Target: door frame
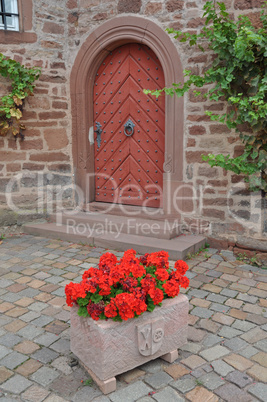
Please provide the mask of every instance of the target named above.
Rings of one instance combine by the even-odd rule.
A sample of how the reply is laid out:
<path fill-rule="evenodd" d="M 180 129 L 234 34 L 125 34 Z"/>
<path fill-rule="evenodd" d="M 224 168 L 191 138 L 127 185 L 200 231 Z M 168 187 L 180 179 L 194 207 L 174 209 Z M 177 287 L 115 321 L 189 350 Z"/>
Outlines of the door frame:
<path fill-rule="evenodd" d="M 163 31 L 161 27 L 149 20 L 141 17 L 128 16 L 126 17 L 116 17 L 104 23 L 93 31 L 82 45 L 76 57 L 70 76 L 70 87 L 72 118 L 72 148 L 75 178 L 75 183 L 83 192 L 85 203 L 94 201 L 94 144 L 89 143 L 89 130 L 93 132 L 93 92 L 95 76 L 101 63 L 110 51 L 124 44 L 136 42 L 149 46 L 157 56 L 163 68 L 166 86 L 171 86 L 173 82 L 183 82 L 182 64 L 176 48 L 167 33 Z M 172 213 L 172 197 L 177 187 L 183 180 L 184 130 L 184 98 L 166 96 L 165 107 L 165 150 L 163 184 L 163 203 L 162 208 L 165 214 Z"/>

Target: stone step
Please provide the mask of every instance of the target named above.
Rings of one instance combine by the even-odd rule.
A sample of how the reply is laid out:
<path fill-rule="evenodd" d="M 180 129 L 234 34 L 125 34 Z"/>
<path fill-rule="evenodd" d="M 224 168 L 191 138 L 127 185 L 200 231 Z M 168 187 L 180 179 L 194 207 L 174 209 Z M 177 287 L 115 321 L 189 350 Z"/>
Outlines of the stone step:
<path fill-rule="evenodd" d="M 54 223 L 40 223 L 36 224 L 33 223 L 29 224 L 23 224 L 23 232 L 29 234 L 37 236 L 47 237 L 48 238 L 61 240 L 71 242 L 87 244 L 94 244 L 94 238 L 93 234 L 88 231 L 82 234 L 74 233 L 72 229 L 68 229 L 66 225 L 57 225 Z"/>
<path fill-rule="evenodd" d="M 107 248 L 113 248 L 122 251 L 132 248 L 140 254 L 150 253 L 162 250 L 169 252 L 169 258 L 174 260 L 183 259 L 190 253 L 196 252 L 205 245 L 205 238 L 201 236 L 189 235 L 182 235 L 170 240 L 164 239 L 157 239 L 148 237 L 122 234 L 119 235 L 115 238 L 109 234 L 107 235 L 101 236 L 94 239 L 95 246 Z"/>
<path fill-rule="evenodd" d="M 57 213 L 50 216 L 49 221 L 57 224 L 58 225 L 65 225 L 68 227 L 72 227 L 77 234 L 81 234 L 86 230 L 91 231 L 92 230 L 100 234 L 109 234 L 113 235 L 117 233 L 122 233 L 147 237 L 151 237 L 161 239 L 171 239 L 177 237 L 181 232 L 181 224 L 179 224 L 178 220 L 170 219 L 165 219 L 164 221 L 153 219 L 155 220 L 150 220 L 133 216 L 120 216 L 107 214 L 103 214 L 96 212 L 85 212 L 71 211 L 66 211 Z"/>
<path fill-rule="evenodd" d="M 84 205 L 84 212 L 97 212 L 102 214 L 106 214 L 120 216 L 132 216 L 149 220 L 165 220 L 166 218 L 171 219 L 175 219 L 179 218 L 178 213 L 172 215 L 168 214 L 168 215 L 164 214 L 163 208 L 156 208 L 137 206 L 120 204 L 116 204 L 100 202 L 95 202 L 95 201 Z"/>
<path fill-rule="evenodd" d="M 197 251 L 205 245 L 205 238 L 202 236 L 190 235 L 181 235 L 172 239 L 159 239 L 155 238 L 122 233 L 116 233 L 112 234 L 108 233 L 100 234 L 95 230 L 86 230 L 82 233 L 77 233 L 74 226 L 60 225 L 53 223 L 26 224 L 23 227 L 24 232 L 33 235 L 51 238 L 78 243 L 88 244 L 101 247 L 123 251 L 132 248 L 141 254 L 163 250 L 168 251 L 170 259 L 184 259 L 188 253 L 193 253 Z"/>

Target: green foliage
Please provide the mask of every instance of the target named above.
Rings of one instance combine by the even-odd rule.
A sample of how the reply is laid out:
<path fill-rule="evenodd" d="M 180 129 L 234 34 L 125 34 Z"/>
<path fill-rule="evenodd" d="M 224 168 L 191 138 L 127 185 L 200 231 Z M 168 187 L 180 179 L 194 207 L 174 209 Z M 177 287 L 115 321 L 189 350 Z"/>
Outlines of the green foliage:
<path fill-rule="evenodd" d="M 40 74 L 40 69 L 36 68 L 26 68 L 17 61 L 7 58 L 0 52 L 0 75 L 7 78 L 11 83 L 12 87 L 11 92 L 1 98 L 0 99 L 0 136 L 6 136 L 10 131 L 16 138 L 19 134 L 24 139 L 22 132 L 26 127 L 22 124 L 20 124 L 20 120 L 22 117 L 23 106 L 25 98 L 30 95 L 33 95 L 34 86 L 33 84 L 35 80 L 37 80 Z"/>
<path fill-rule="evenodd" d="M 194 258 L 197 257 L 203 253 L 201 252 L 205 252 L 209 250 L 208 249 L 209 246 L 206 242 L 205 244 L 205 246 L 200 248 L 197 252 L 193 253 L 188 253 L 186 256 L 186 260 L 189 260 Z M 209 258 L 207 257 L 205 256 L 205 258 Z M 207 247 L 206 245 L 207 244 Z"/>
<path fill-rule="evenodd" d="M 90 297 L 88 294 L 86 297 L 82 298 L 78 298 L 77 301 L 78 305 L 82 307 L 87 306 L 89 302 L 90 298 Z"/>
<path fill-rule="evenodd" d="M 247 264 L 255 266 L 257 266 L 261 267 L 262 265 L 261 261 L 258 260 L 256 253 L 254 253 L 254 256 L 250 257 L 245 252 L 243 253 L 238 253 L 237 257 L 237 260 L 242 261 Z"/>
<path fill-rule="evenodd" d="M 212 120 L 223 123 L 239 132 L 244 145 L 244 153 L 236 158 L 232 158 L 228 155 L 209 155 L 202 158 L 212 166 L 220 166 L 227 170 L 247 176 L 247 182 L 250 175 L 250 190 L 267 190 L 267 62 L 267 37 L 266 33 L 267 25 L 267 16 L 264 10 L 261 14 L 261 28 L 255 28 L 247 16 L 239 16 L 237 23 L 231 19 L 223 2 L 207 1 L 204 7 L 205 26 L 199 34 L 184 33 L 173 29 L 167 29 L 168 33 L 183 42 L 189 42 L 190 46 L 198 45 L 199 49 L 204 52 L 204 43 L 208 43 L 210 49 L 215 55 L 211 66 L 201 75 L 197 75 L 188 70 L 183 71 L 187 81 L 183 84 L 174 82 L 173 87 L 155 91 L 144 91 L 159 96 L 163 92 L 169 95 L 181 97 L 193 87 L 201 88 L 212 83 L 212 88 L 208 90 L 204 96 L 211 101 L 226 100 L 230 106 L 225 114 L 215 114 L 211 112 L 206 112 Z M 241 135 L 240 130 L 241 125 L 249 127 L 252 135 Z M 195 90 L 195 96 L 201 93 Z"/>
<path fill-rule="evenodd" d="M 201 386 L 205 385 L 204 384 L 201 380 L 197 379 L 195 379 L 195 381 L 196 385 Z"/>
<path fill-rule="evenodd" d="M 96 293 L 92 294 L 91 298 L 90 298 L 93 303 L 98 303 L 104 298 L 99 294 Z"/>
<path fill-rule="evenodd" d="M 88 386 L 92 387 L 93 385 L 93 381 L 90 377 L 89 379 L 85 380 L 83 383 L 84 386 Z"/>
<path fill-rule="evenodd" d="M 78 315 L 82 317 L 88 317 L 89 315 L 87 309 L 88 308 L 84 306 L 80 306 L 78 310 Z"/>
<path fill-rule="evenodd" d="M 152 312 L 153 312 L 156 306 L 153 301 L 151 297 L 148 294 L 147 299 L 147 311 Z"/>
<path fill-rule="evenodd" d="M 121 317 L 117 315 L 117 316 L 112 318 L 113 321 L 118 322 L 122 322 L 123 321 Z"/>

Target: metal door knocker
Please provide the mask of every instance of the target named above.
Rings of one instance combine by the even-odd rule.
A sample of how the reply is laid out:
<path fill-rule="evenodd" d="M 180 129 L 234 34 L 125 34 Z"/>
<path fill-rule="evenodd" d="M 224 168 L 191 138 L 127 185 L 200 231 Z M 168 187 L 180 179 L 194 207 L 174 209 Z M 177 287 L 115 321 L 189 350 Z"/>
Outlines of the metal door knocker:
<path fill-rule="evenodd" d="M 134 130 L 135 124 L 130 120 L 132 119 L 129 119 L 124 126 L 124 134 L 129 137 L 133 135 L 134 134 Z"/>

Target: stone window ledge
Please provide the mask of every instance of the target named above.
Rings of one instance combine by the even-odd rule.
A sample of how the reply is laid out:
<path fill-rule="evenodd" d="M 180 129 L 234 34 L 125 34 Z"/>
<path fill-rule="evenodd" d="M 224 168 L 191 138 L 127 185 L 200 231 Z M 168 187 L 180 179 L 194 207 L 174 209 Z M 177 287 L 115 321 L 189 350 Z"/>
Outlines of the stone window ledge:
<path fill-rule="evenodd" d="M 0 42 L 2 45 L 7 44 L 11 44 L 28 43 L 32 43 L 36 42 L 37 38 L 37 35 L 33 32 L 22 32 L 8 31 L 0 30 Z"/>

